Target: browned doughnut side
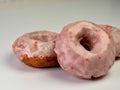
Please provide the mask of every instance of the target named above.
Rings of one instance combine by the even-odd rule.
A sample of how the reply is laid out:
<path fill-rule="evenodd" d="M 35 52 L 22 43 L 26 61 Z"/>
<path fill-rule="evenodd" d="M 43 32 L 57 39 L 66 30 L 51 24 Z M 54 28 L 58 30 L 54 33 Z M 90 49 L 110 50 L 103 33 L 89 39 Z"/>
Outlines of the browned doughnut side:
<path fill-rule="evenodd" d="M 22 61 L 23 62 L 27 65 L 34 67 L 39 67 L 37 68 L 42 67 L 52 67 L 59 66 L 58 62 L 57 61 L 57 57 L 53 56 L 54 57 L 36 57 L 38 56 L 34 57 L 28 57 L 27 55 L 25 56 L 24 57 Z"/>

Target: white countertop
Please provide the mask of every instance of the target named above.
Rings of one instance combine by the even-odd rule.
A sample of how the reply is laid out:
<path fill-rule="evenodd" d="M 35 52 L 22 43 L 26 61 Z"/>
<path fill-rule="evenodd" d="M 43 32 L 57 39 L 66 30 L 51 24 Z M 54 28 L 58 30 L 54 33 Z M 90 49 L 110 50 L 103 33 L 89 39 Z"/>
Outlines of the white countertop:
<path fill-rule="evenodd" d="M 108 74 L 104 77 L 96 80 L 86 80 L 75 77 L 65 72 L 60 68 L 38 69 L 27 66 L 20 62 L 13 53 L 11 45 L 17 37 L 27 32 L 39 30 L 48 30 L 58 32 L 60 32 L 63 27 L 69 23 L 76 21 L 83 20 L 89 20 L 96 23 L 101 24 L 109 24 L 117 27 L 120 28 L 120 0 L 0 0 L 0 40 L 1 42 L 0 47 L 1 45 L 0 54 L 1 52 L 0 59 L 0 89 L 3 90 L 62 90 L 97 90 L 116 90 L 120 89 L 120 60 L 117 60 L 114 65 L 110 70 Z"/>

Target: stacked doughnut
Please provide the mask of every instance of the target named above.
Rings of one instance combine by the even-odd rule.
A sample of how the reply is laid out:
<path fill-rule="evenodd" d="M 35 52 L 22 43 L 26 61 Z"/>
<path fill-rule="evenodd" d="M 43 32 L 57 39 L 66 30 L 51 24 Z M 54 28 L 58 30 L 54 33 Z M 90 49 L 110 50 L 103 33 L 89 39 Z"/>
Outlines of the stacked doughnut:
<path fill-rule="evenodd" d="M 114 63 L 116 57 L 120 57 L 120 31 L 118 28 L 108 25 L 98 25 L 92 22 L 88 21 L 79 21 L 66 25 L 63 29 L 59 34 L 53 32 L 47 31 L 41 31 L 31 32 L 23 35 L 16 40 L 13 45 L 13 49 L 17 57 L 23 61 L 26 64 L 30 66 L 37 67 L 51 67 L 60 65 L 62 69 L 76 76 L 87 79 L 96 78 L 106 75 L 107 73 Z"/>

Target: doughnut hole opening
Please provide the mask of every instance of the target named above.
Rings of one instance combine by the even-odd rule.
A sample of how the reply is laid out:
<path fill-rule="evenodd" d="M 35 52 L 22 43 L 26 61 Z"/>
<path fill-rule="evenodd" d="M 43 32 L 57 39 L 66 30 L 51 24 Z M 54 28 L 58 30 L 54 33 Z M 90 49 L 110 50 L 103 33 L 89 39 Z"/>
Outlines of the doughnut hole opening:
<path fill-rule="evenodd" d="M 79 43 L 82 47 L 83 46 L 84 49 L 88 51 L 94 52 L 94 49 L 99 41 L 101 40 L 99 40 L 100 38 L 98 32 L 97 32 L 93 30 L 91 30 L 87 28 L 83 28 L 82 30 L 82 34 L 81 31 L 77 36 L 78 41 L 79 39 Z M 95 50 L 95 52 L 96 52 L 96 51 Z"/>
<path fill-rule="evenodd" d="M 94 45 L 93 42 L 88 38 L 90 37 L 84 36 L 80 41 L 80 43 L 86 50 L 91 51 Z"/>
<path fill-rule="evenodd" d="M 49 41 L 48 36 L 44 34 L 45 35 L 32 35 L 30 38 L 34 40 L 38 40 L 44 42 L 45 42 Z"/>
<path fill-rule="evenodd" d="M 31 40 L 35 40 L 43 42 L 46 42 L 53 41 L 57 35 L 56 33 L 50 33 L 45 31 L 41 32 L 43 31 L 39 32 L 31 33 L 29 36 L 29 37 Z"/>

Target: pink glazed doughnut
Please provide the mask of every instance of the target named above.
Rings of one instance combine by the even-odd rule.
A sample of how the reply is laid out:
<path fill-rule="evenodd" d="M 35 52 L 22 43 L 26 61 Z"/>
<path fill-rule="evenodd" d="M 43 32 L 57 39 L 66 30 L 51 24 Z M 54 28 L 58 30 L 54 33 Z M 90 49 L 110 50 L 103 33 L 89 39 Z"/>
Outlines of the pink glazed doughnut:
<path fill-rule="evenodd" d="M 117 28 L 113 26 L 109 25 L 100 25 L 109 36 L 114 42 L 115 43 L 116 53 L 116 57 L 120 57 L 120 29 Z"/>
<path fill-rule="evenodd" d="M 58 61 L 63 70 L 64 70 L 70 73 L 79 77 L 87 79 L 96 78 L 100 77 L 106 74 L 108 74 L 107 73 L 113 64 L 115 60 L 115 53 L 116 55 L 114 44 L 113 42 L 100 26 L 91 22 L 87 21 L 79 21 L 65 26 L 61 32 L 57 37 L 55 47 L 54 49 L 57 55 Z"/>
<path fill-rule="evenodd" d="M 55 45 L 55 39 L 57 35 L 58 34 L 53 32 L 47 31 L 35 31 L 37 32 L 33 32 L 27 33 L 18 38 L 13 44 L 13 50 L 17 57 L 23 61 L 21 62 L 23 62 L 28 65 L 30 66 L 37 67 L 45 67 L 58 66 L 57 58 L 55 53 L 53 49 Z"/>

